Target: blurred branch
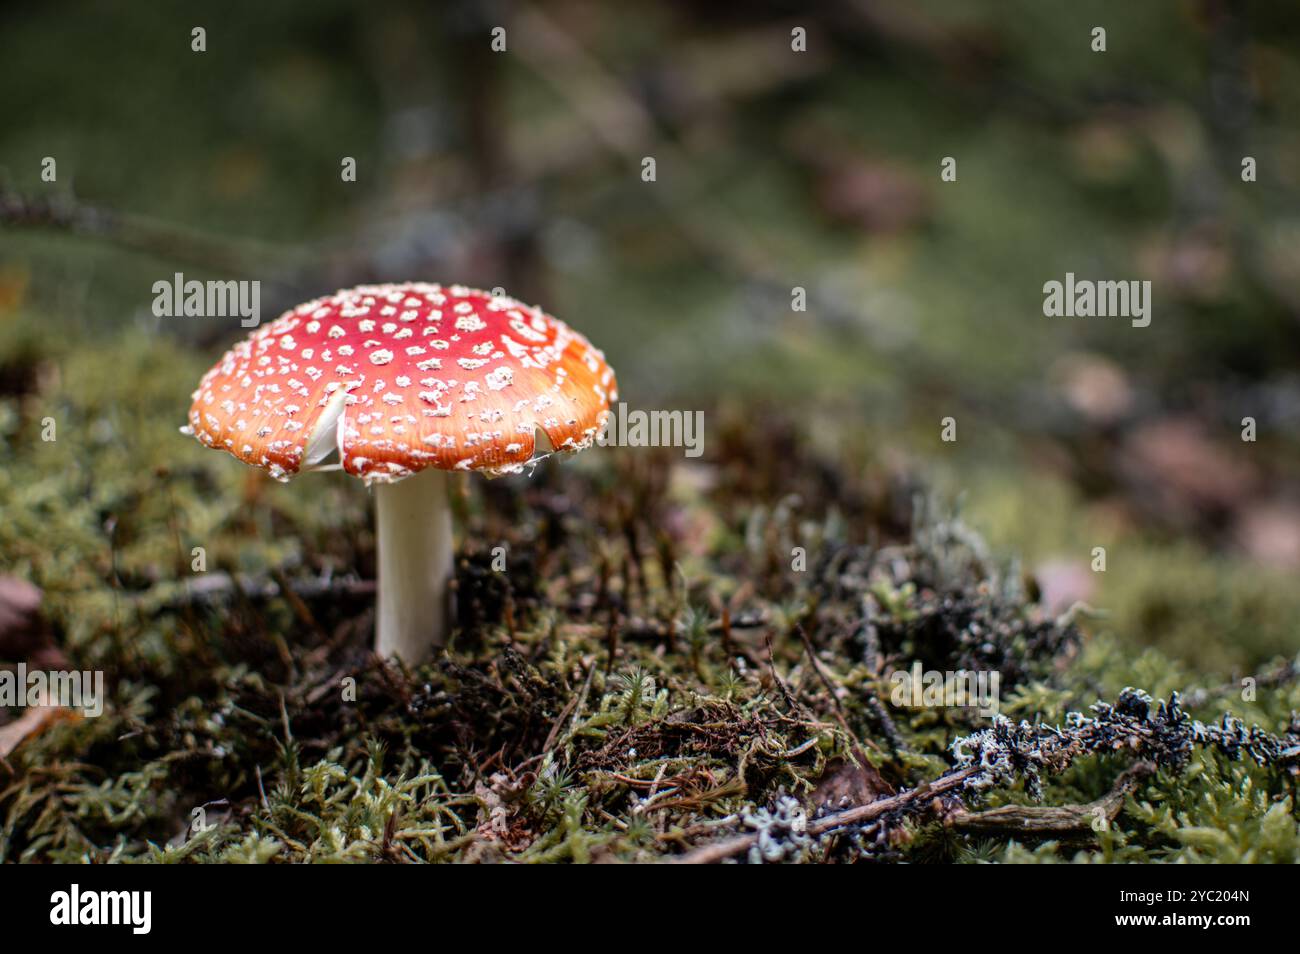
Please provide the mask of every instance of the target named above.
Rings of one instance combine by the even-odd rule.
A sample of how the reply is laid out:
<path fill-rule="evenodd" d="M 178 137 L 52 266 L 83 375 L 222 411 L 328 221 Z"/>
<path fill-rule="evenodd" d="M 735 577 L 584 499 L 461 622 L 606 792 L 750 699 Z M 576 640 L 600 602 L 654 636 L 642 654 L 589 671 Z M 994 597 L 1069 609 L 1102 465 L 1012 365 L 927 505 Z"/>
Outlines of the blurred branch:
<path fill-rule="evenodd" d="M 359 579 L 349 576 L 336 578 L 329 574 L 301 579 L 290 579 L 280 570 L 270 575 L 241 574 L 235 577 L 224 571 L 215 571 L 184 580 L 182 587 L 169 590 L 167 596 L 160 601 L 154 593 L 147 591 L 138 596 L 138 601 L 155 609 L 175 609 L 183 606 L 216 604 L 238 595 L 250 600 L 270 600 L 283 595 L 289 602 L 344 597 L 370 597 L 377 591 L 375 581 Z"/>
<path fill-rule="evenodd" d="M 769 55 L 774 43 L 785 43 L 795 22 L 766 23 L 741 33 L 727 33 L 724 38 L 693 39 L 683 48 L 675 49 L 670 70 L 666 68 L 652 73 L 648 81 L 656 93 L 658 110 L 686 129 L 712 129 L 748 101 L 778 93 L 793 83 L 812 77 L 826 67 L 828 57 L 817 49 L 771 62 Z M 594 148 L 603 132 L 593 117 L 575 113 L 550 114 L 532 118 L 521 125 L 522 132 L 511 137 L 528 146 L 513 157 L 512 166 L 518 178 L 531 180 L 559 174 L 571 175 L 599 161 L 611 150 Z M 627 151 L 620 155 L 642 155 L 659 140 L 648 111 L 643 111 L 644 122 L 627 123 L 617 136 Z M 753 62 L 769 59 L 762 71 L 752 69 Z M 585 93 L 575 81 L 575 92 Z"/>
<path fill-rule="evenodd" d="M 693 166 L 688 154 L 658 133 L 654 118 L 635 95 L 625 89 L 618 77 L 611 73 L 547 15 L 534 6 L 520 6 L 514 20 L 532 42 L 518 45 L 519 58 L 562 96 L 606 150 L 637 166 L 646 155 L 654 155 L 658 166 L 672 175 L 687 171 Z M 742 276 L 770 282 L 777 278 L 773 263 L 777 258 L 760 247 L 760 239 L 718 203 L 690 195 L 671 181 L 657 181 L 649 193 L 671 213 L 677 225 L 692 243 Z"/>
<path fill-rule="evenodd" d="M 261 274 L 269 267 L 290 270 L 304 264 L 303 258 L 287 249 L 247 239 L 221 237 L 136 214 L 118 212 L 65 196 L 54 198 L 26 196 L 8 189 L 0 189 L 0 228 L 44 229 L 108 242 L 126 249 L 213 270 L 241 274 Z"/>
<path fill-rule="evenodd" d="M 1268 670 L 1252 676 L 1255 691 L 1261 688 L 1278 688 L 1289 684 L 1300 678 L 1300 653 L 1293 658 L 1284 660 Z M 1235 680 L 1215 687 L 1195 689 L 1188 692 L 1183 698 L 1188 708 L 1200 707 L 1214 700 L 1242 694 L 1244 688 L 1242 680 Z"/>
<path fill-rule="evenodd" d="M 907 341 L 878 332 L 854 307 L 834 300 L 804 278 L 795 279 L 784 269 L 792 257 L 789 250 L 775 247 L 768 235 L 761 234 L 700 188 L 691 190 L 680 184 L 689 181 L 690 170 L 697 165 L 690 153 L 659 133 L 654 118 L 636 94 L 537 6 L 520 5 L 514 20 L 530 41 L 515 48 L 520 59 L 568 102 L 576 115 L 588 126 L 596 141 L 621 160 L 637 166 L 645 155 L 654 155 L 659 171 L 668 173 L 648 190 L 692 245 L 738 279 L 747 282 L 774 300 L 788 302 L 793 286 L 805 286 L 810 310 L 815 310 L 831 327 L 851 328 L 864 336 L 872 348 L 896 361 L 918 388 L 931 387 L 936 393 L 951 392 L 958 386 L 949 373 L 918 349 L 908 347 Z M 962 399 L 972 409 L 988 403 L 978 394 L 963 394 Z"/>

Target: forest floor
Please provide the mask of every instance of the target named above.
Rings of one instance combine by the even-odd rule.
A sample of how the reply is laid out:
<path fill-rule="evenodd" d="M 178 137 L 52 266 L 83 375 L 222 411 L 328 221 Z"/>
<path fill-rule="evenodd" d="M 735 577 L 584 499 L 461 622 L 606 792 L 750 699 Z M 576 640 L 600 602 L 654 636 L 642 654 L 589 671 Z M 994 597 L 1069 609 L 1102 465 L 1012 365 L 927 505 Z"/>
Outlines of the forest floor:
<path fill-rule="evenodd" d="M 710 454 L 696 462 L 670 450 L 596 449 L 522 477 L 457 483 L 457 628 L 446 653 L 411 671 L 372 656 L 374 543 L 366 489 L 339 474 L 306 475 L 285 487 L 176 433 L 201 360 L 156 338 L 127 333 L 106 347 L 76 347 L 15 320 L 0 350 L 0 572 L 40 586 L 42 605 L 0 612 L 0 661 L 104 672 L 108 700 L 98 717 L 65 710 L 0 709 L 0 861 L 925 861 L 1300 861 L 1296 782 L 1300 766 L 1300 693 L 1295 659 L 1261 659 L 1251 682 L 1201 671 L 1128 633 L 1097 625 L 1089 606 L 1048 610 L 1038 584 L 915 477 L 815 447 L 790 419 L 723 405 L 711 413 Z M 900 675 L 921 672 L 998 674 L 997 714 L 898 691 Z"/>

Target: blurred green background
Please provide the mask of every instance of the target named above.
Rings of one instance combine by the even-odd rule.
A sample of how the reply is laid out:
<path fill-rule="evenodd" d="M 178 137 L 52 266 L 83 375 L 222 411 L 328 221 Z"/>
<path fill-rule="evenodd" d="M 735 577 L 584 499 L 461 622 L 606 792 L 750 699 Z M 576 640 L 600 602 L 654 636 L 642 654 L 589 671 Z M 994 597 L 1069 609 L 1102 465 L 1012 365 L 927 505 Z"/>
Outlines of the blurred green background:
<path fill-rule="evenodd" d="M 73 589 L 83 540 L 49 515 L 60 506 L 120 510 L 133 468 L 186 467 L 207 453 L 176 435 L 198 375 L 243 332 L 235 319 L 155 319 L 152 284 L 182 270 L 187 278 L 260 279 L 265 320 L 299 301 L 362 281 L 421 279 L 499 287 L 545 307 L 604 347 L 631 407 L 743 408 L 755 425 L 792 417 L 830 454 L 889 475 L 914 474 L 954 498 L 1001 552 L 1020 554 L 1051 607 L 1081 599 L 1110 613 L 1094 623 L 1135 647 L 1154 644 L 1204 671 L 1227 675 L 1296 648 L 1300 546 L 1300 12 L 1293 4 L 1208 2 L 1018 2 L 660 3 L 312 3 L 9 5 L 0 16 L 0 501 L 15 527 L 23 514 L 45 514 L 6 538 L 0 569 Z M 1153 282 L 1153 322 L 1140 330 L 1119 319 L 1045 319 L 1042 285 L 1065 275 Z M 365 490 L 333 483 L 311 502 L 274 487 L 288 504 L 364 520 Z M 37 439 L 45 412 L 81 421 L 53 446 Z M 1088 569 L 1095 546 L 1107 547 L 1107 572 Z M 940 441 L 941 418 L 956 418 L 957 442 Z M 356 158 L 357 182 L 340 181 L 342 158 Z M 940 162 L 955 157 L 957 181 L 940 181 Z M 1245 416 L 1257 420 L 1258 441 L 1240 440 Z M 45 156 L 57 159 L 57 182 L 40 179 Z M 191 50 L 193 27 L 206 28 L 206 52 Z M 1257 161 L 1257 181 L 1241 181 L 1245 156 Z M 1091 50 L 1095 26 L 1106 28 L 1106 52 Z M 806 29 L 807 52 L 791 51 L 794 29 Z M 642 158 L 656 159 L 656 181 L 642 181 Z M 807 311 L 791 310 L 794 288 L 807 290 Z M 492 51 L 493 28 L 505 28 L 506 51 Z"/>

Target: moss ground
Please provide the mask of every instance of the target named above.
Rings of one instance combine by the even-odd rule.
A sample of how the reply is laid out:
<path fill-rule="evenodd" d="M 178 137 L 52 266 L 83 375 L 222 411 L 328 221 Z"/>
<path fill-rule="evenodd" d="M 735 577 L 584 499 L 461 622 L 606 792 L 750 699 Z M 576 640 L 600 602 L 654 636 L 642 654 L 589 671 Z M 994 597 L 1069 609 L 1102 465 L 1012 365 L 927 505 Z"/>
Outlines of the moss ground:
<path fill-rule="evenodd" d="M 765 837 L 758 857 L 843 861 L 1300 861 L 1295 788 L 1300 687 L 1267 638 L 1209 657 L 1184 654 L 1180 615 L 1244 631 L 1255 608 L 1226 602 L 1212 618 L 1170 596 L 1170 638 L 1134 630 L 1136 616 L 1122 612 L 1103 624 L 1045 615 L 1018 565 L 912 478 L 893 475 L 869 451 L 819 449 L 788 420 L 756 433 L 753 409 L 718 407 L 707 464 L 665 452 L 601 449 L 517 479 L 464 482 L 455 500 L 458 517 L 458 630 L 446 654 L 410 672 L 371 656 L 374 548 L 366 490 L 336 475 L 308 475 L 285 487 L 179 436 L 176 426 L 203 359 L 144 333 L 73 346 L 30 316 L 8 319 L 0 347 L 0 570 L 38 583 L 54 642 L 74 668 L 104 670 L 110 697 L 103 716 L 56 722 L 0 761 L 0 861 L 583 861 L 675 858 L 748 831 Z M 1280 742 L 1263 761 L 1244 749 L 1195 744 L 1174 758 L 1166 729 L 1135 714 L 1124 745 L 1109 737 L 1034 780 L 1028 756 L 942 798 L 809 839 L 795 823 L 939 778 L 955 766 L 952 742 L 989 724 L 970 709 L 894 705 L 891 674 L 919 660 L 927 670 L 999 670 L 1003 715 L 1054 726 L 1133 685 L 1163 699 L 1177 690 L 1190 717 L 1214 726 L 1229 711 Z M 969 814 L 1001 805 L 1064 806 L 1094 803 L 1140 758 L 1154 762 L 1106 825 L 1042 834 L 1024 825 L 988 832 Z M 1186 556 L 1191 590 L 1214 568 Z M 1235 674 L 1258 672 L 1258 691 L 1244 694 Z M 40 439 L 46 417 L 56 421 L 56 440 Z"/>

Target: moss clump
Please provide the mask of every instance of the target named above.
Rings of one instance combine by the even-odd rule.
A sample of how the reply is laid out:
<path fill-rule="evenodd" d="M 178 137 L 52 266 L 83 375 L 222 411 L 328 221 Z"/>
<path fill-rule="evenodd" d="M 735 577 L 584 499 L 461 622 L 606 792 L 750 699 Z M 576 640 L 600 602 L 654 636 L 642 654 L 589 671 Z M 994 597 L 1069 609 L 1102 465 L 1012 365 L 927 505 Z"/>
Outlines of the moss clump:
<path fill-rule="evenodd" d="M 0 367 L 49 362 L 59 374 L 5 374 L 15 385 L 0 398 L 0 434 L 10 458 L 0 475 L 2 567 L 45 588 L 47 614 L 73 667 L 104 669 L 110 693 L 104 716 L 55 724 L 8 755 L 0 788 L 0 861 L 572 861 L 676 858 L 738 838 L 751 839 L 735 857 L 759 860 L 1300 861 L 1295 803 L 1295 666 L 1276 662 L 1248 698 L 1213 674 L 1190 675 L 1154 648 L 1137 657 L 1115 637 L 1088 635 L 1071 618 L 1049 619 L 1026 596 L 1020 572 L 989 553 L 974 530 L 904 484 L 881 481 L 870 460 L 820 456 L 779 423 L 760 442 L 743 416 L 720 409 L 708 465 L 650 451 L 596 452 L 528 478 L 466 484 L 460 496 L 459 629 L 444 656 L 407 672 L 370 656 L 374 555 L 365 490 L 351 482 L 312 475 L 285 489 L 174 433 L 198 363 L 150 339 L 128 337 L 93 352 L 13 351 Z M 907 708 L 891 700 L 891 674 L 917 661 L 934 670 L 998 669 L 1008 723 L 992 730 L 971 708 Z M 1136 761 L 1158 766 L 1123 792 L 1107 825 L 1050 838 L 1025 830 L 976 831 L 966 816 L 1001 806 L 1068 806 L 1101 800 Z M 1091 715 L 1093 734 L 1065 759 L 1032 754 L 1085 725 L 1075 716 L 1101 698 L 1118 702 Z M 975 765 L 981 770 L 923 805 L 907 793 Z M 829 814 L 876 802 L 896 807 L 854 824 L 830 825 Z M 1161 709 L 1122 688 L 1184 693 Z M 954 757 L 952 744 L 971 737 L 972 764 Z M 41 420 L 57 419 L 57 441 L 40 440 Z"/>

